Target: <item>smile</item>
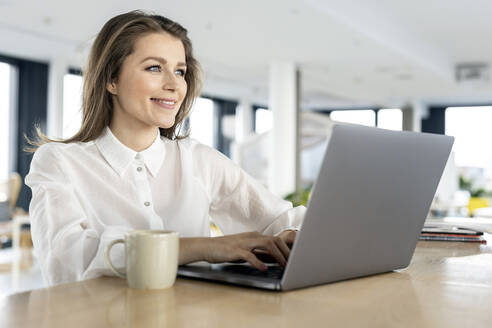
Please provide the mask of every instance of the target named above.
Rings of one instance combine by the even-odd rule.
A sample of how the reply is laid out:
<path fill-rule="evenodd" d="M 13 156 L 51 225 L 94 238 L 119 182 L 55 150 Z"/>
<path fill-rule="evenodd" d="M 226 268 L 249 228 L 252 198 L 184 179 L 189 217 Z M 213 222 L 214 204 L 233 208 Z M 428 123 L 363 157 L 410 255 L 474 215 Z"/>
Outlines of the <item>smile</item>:
<path fill-rule="evenodd" d="M 157 98 L 151 98 L 151 102 L 152 101 L 161 107 L 168 109 L 174 109 L 177 100 L 173 99 L 169 99 L 163 98 L 165 99 Z"/>

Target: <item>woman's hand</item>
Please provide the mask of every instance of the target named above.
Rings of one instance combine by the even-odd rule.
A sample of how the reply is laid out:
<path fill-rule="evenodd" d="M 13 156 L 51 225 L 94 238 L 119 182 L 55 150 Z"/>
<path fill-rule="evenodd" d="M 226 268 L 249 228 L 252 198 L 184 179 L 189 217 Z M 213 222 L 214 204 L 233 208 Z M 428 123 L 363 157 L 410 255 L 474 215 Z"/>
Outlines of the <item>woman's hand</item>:
<path fill-rule="evenodd" d="M 290 249 L 284 239 L 290 240 L 291 235 L 286 233 L 281 236 L 271 236 L 263 235 L 257 232 L 244 233 L 211 238 L 182 238 L 180 241 L 180 264 L 189 263 L 195 261 L 204 260 L 211 263 L 215 263 L 241 261 L 246 261 L 259 270 L 266 270 L 267 266 L 255 255 L 255 252 L 267 254 L 269 257 L 273 257 L 280 265 L 285 266 L 290 253 Z"/>
<path fill-rule="evenodd" d="M 211 238 L 208 251 L 208 256 L 206 260 L 211 263 L 239 261 L 243 260 L 248 262 L 253 266 L 260 270 L 266 270 L 267 266 L 258 258 L 255 252 L 266 253 L 277 262 L 284 267 L 290 254 L 290 249 L 281 237 L 263 235 L 257 232 L 249 232 L 238 234 L 225 236 L 221 237 Z"/>
<path fill-rule="evenodd" d="M 291 249 L 295 240 L 297 231 L 293 230 L 286 230 L 277 235 L 285 242 L 290 249 Z M 262 261 L 268 263 L 273 263 L 277 262 L 274 257 L 273 257 L 267 252 L 262 250 L 256 249 L 252 251 L 256 256 L 258 258 Z"/>
<path fill-rule="evenodd" d="M 293 245 L 297 234 L 297 231 L 295 230 L 286 230 L 277 235 L 290 247 L 288 248 L 292 248 Z"/>

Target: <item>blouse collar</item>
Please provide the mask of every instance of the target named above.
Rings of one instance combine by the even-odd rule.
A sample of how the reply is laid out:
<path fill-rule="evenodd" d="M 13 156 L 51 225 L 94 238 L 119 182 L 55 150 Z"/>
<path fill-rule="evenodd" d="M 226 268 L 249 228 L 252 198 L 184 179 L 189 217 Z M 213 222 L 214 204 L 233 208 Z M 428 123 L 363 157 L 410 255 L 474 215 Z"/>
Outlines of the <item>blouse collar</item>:
<path fill-rule="evenodd" d="M 140 152 L 135 151 L 126 146 L 118 140 L 111 131 L 109 127 L 106 127 L 100 137 L 95 140 L 96 144 L 102 155 L 112 168 L 121 176 L 133 160 L 141 160 L 145 165 L 153 177 L 156 176 L 164 160 L 165 152 L 164 142 L 161 138 L 159 132 L 150 147 Z"/>

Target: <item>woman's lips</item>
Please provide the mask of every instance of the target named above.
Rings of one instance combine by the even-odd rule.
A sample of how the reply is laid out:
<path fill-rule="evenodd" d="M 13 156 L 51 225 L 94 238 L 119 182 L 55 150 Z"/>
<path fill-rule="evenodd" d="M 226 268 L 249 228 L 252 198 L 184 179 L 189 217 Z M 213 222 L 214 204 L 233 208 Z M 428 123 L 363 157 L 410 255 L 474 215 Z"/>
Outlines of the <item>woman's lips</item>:
<path fill-rule="evenodd" d="M 174 109 L 177 101 L 175 99 L 163 98 L 151 98 L 151 102 L 152 101 L 159 106 L 166 109 Z"/>

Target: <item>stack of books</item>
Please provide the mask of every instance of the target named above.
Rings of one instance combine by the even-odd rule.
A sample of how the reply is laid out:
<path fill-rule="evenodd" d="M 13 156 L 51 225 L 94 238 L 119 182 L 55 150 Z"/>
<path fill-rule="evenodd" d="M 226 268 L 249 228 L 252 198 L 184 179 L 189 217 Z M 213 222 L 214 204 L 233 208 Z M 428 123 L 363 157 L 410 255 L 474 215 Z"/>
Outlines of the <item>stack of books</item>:
<path fill-rule="evenodd" d="M 456 227 L 442 227 L 424 226 L 421 233 L 419 240 L 444 241 L 466 242 L 487 243 L 483 236 L 483 232 L 481 231 Z"/>

